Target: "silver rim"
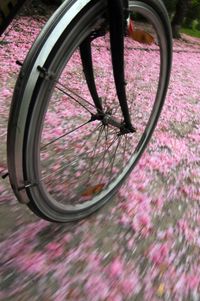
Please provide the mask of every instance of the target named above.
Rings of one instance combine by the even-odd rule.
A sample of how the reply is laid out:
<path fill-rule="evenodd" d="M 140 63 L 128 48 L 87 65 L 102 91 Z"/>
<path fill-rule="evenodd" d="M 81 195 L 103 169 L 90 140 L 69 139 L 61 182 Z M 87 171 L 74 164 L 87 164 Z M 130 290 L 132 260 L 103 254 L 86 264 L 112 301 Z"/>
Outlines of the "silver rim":
<path fill-rule="evenodd" d="M 153 12 L 149 6 L 137 2 L 131 1 L 130 6 L 134 11 L 136 13 L 142 14 L 152 25 L 157 34 L 157 38 L 156 43 L 159 43 L 159 46 L 154 45 L 154 49 L 148 49 L 150 59 L 151 57 L 151 53 L 157 53 L 157 57 L 160 57 L 160 63 L 156 62 L 154 67 L 151 59 L 151 67 L 144 73 L 150 72 L 153 68 L 157 68 L 158 74 L 160 70 L 159 80 L 155 86 L 151 85 L 152 90 L 153 89 L 156 100 L 146 105 L 152 109 L 145 121 L 145 126 L 142 130 L 143 134 L 139 140 L 134 144 L 135 150 L 129 154 L 126 164 L 123 165 L 116 177 L 112 178 L 108 185 L 103 186 L 101 190 L 96 193 L 92 199 L 92 196 L 89 200 L 84 200 L 81 204 L 73 203 L 75 197 L 71 196 L 71 201 L 67 205 L 62 203 L 58 198 L 58 193 L 52 193 L 51 189 L 56 187 L 54 180 L 50 189 L 46 181 L 48 175 L 44 173 L 44 166 L 41 168 L 40 144 L 39 140 L 43 135 L 41 125 L 38 121 L 43 119 L 43 110 L 46 111 L 42 104 L 43 103 L 48 103 L 48 97 L 49 99 L 48 91 L 51 90 L 50 84 L 44 81 L 38 94 L 37 93 L 37 98 L 33 112 L 29 129 L 29 133 L 27 145 L 26 162 L 26 173 L 30 183 L 34 183 L 37 182 L 36 185 L 30 188 L 30 194 L 39 209 L 51 218 L 56 219 L 54 214 L 55 210 L 60 219 L 66 220 L 65 216 L 60 216 L 65 212 L 71 214 L 83 215 L 84 210 L 94 208 L 98 204 L 103 203 L 107 200 L 114 188 L 120 184 L 126 175 L 130 172 L 145 146 L 155 124 L 163 101 L 163 93 L 166 81 L 167 65 L 167 48 L 164 30 L 158 16 L 156 17 L 155 12 Z M 50 70 L 56 72 L 62 76 L 66 70 L 62 68 L 66 61 L 70 64 L 70 60 L 69 58 L 71 54 L 78 45 L 72 45 L 70 50 L 67 38 L 66 41 L 51 63 Z M 136 50 L 134 50 L 140 46 L 133 41 L 131 46 L 130 39 L 129 39 L 127 47 L 125 47 L 125 55 L 129 55 L 132 51 L 131 58 L 132 56 L 140 53 L 140 58 L 147 54 L 147 51 L 144 46 Z M 125 136 L 121 138 L 126 141 L 125 148 L 132 143 L 135 138 L 130 136 L 130 138 Z M 138 103 L 134 97 L 137 89 L 134 81 L 134 91 L 129 87 L 132 94 L 132 98 L 134 98 L 134 105 Z M 66 189 L 65 199 L 69 199 L 69 191 L 75 191 L 72 182 L 70 186 L 74 189 L 68 190 Z M 30 85 L 34 88 L 33 80 L 30 76 L 26 87 L 30 89 Z M 139 86 L 139 81 L 141 84 L 142 78 L 142 74 L 137 74 L 141 76 L 140 81 L 138 78 L 138 90 L 141 95 L 141 86 Z M 48 45 L 49 44 L 45 44 L 45 47 L 41 49 L 40 56 L 41 57 Z M 42 146 L 43 150 L 47 147 L 49 142 L 45 141 Z M 58 96 L 58 92 L 55 92 L 56 88 L 51 96 L 51 99 L 55 98 L 54 95 Z M 118 148 L 116 145 L 114 152 L 117 158 L 120 156 L 117 154 Z M 102 40 L 99 45 L 97 39 L 93 42 L 96 43 L 99 50 L 101 45 Z M 46 116 L 48 116 L 48 112 L 52 113 L 51 105 L 50 103 Z M 104 181 L 97 181 L 97 185 L 104 185 Z M 142 99 L 147 102 L 149 101 L 142 95 L 138 102 Z M 100 130 L 93 142 L 95 146 Z M 140 65 L 137 66 L 137 56 L 134 63 L 138 69 Z M 21 141 L 16 141 L 16 145 L 22 145 Z M 88 184 L 90 188 L 97 188 L 92 184 Z M 64 117 L 68 124 L 69 122 L 68 116 Z M 54 164 L 53 164 L 48 172 L 52 175 L 51 171 Z M 43 165 L 49 165 L 49 159 Z M 53 141 L 57 138 L 52 137 L 49 141 Z M 76 181 L 80 180 L 80 176 L 74 179 Z M 38 78 L 38 71 L 36 71 L 34 66 L 33 71 L 37 73 Z M 85 151 L 84 149 L 83 153 L 79 154 L 79 159 Z M 63 86 L 59 86 L 62 88 L 58 91 L 61 93 Z M 27 115 L 23 112 L 23 119 Z M 16 152 L 19 157 L 19 148 Z M 65 133 L 62 133 L 61 137 L 67 132 L 65 128 Z M 119 138 L 116 142 L 117 146 L 119 143 Z M 104 42 L 106 42 L 107 37 L 104 37 Z M 38 66 L 38 61 L 33 65 Z M 57 70 L 58 64 L 61 70 Z M 24 93 L 24 99 L 28 96 Z M 107 99 L 107 107 L 110 103 Z M 138 113 L 148 114 L 141 111 Z M 72 116 L 72 120 L 76 117 L 78 116 Z M 97 69 L 99 68 L 98 61 L 97 63 Z M 160 56 L 158 50 L 160 46 Z M 37 113 L 41 111 L 41 116 Z M 135 114 L 134 118 L 139 118 Z M 79 193 L 84 194 L 84 190 Z M 71 155 L 73 154 L 65 154 L 66 156 Z M 153 79 L 150 76 L 149 81 Z M 69 178 L 73 177 L 72 173 Z M 141 121 L 138 119 L 136 123 Z M 50 131 L 52 131 L 52 127 L 50 127 Z M 73 136 L 69 138 L 73 140 Z M 52 155 L 56 155 L 53 151 Z M 87 97 L 82 97 L 87 100 Z M 111 169 L 111 174 L 114 172 Z M 130 64 L 129 60 L 127 66 Z M 47 156 L 48 152 L 44 154 Z M 109 68 L 107 72 L 110 72 Z M 43 129 L 45 129 L 45 125 L 44 125 Z M 102 129 L 102 125 L 99 129 Z M 114 130 L 112 128 L 108 130 Z M 37 134 L 41 132 L 41 135 Z M 57 163 L 57 158 L 55 158 L 55 159 Z M 139 21 L 138 26 L 140 27 Z M 46 123 L 46 118 L 44 124 Z"/>

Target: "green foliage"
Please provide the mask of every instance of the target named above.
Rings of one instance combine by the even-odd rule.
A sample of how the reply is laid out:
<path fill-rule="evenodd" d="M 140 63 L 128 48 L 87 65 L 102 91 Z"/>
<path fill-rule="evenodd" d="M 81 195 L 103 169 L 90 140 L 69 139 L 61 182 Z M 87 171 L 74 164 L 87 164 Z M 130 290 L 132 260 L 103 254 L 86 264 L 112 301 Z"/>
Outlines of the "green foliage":
<path fill-rule="evenodd" d="M 195 26 L 196 30 L 200 31 L 200 21 L 199 21 L 196 26 L 196 28 Z"/>
<path fill-rule="evenodd" d="M 184 26 L 188 27 L 189 28 L 193 28 L 194 26 L 194 22 L 192 21 L 196 20 L 200 20 L 200 0 L 191 0 L 189 6 L 187 14 L 185 19 Z"/>
<path fill-rule="evenodd" d="M 191 36 L 200 38 L 200 31 L 199 30 L 195 30 L 187 28 L 182 28 L 181 31 L 182 32 L 186 34 Z"/>
<path fill-rule="evenodd" d="M 190 31 L 191 35 L 196 36 L 198 35 L 198 31 L 200 31 L 200 0 L 189 0 L 189 5 L 187 11 L 187 12 L 183 25 L 184 29 L 185 28 L 191 29 L 187 32 L 189 33 Z M 176 10 L 176 7 L 178 0 L 173 1 L 171 0 L 163 0 L 164 3 L 166 7 L 171 18 L 172 18 Z M 184 0 L 186 1 L 188 0 Z"/>
<path fill-rule="evenodd" d="M 190 24 L 193 20 L 198 19 L 200 19 L 200 0 L 189 0 L 189 5 L 186 18 L 186 23 Z M 176 5 L 178 1 L 178 0 L 173 1 L 171 0 L 163 0 L 164 3 L 171 17 L 173 15 L 176 9 Z"/>

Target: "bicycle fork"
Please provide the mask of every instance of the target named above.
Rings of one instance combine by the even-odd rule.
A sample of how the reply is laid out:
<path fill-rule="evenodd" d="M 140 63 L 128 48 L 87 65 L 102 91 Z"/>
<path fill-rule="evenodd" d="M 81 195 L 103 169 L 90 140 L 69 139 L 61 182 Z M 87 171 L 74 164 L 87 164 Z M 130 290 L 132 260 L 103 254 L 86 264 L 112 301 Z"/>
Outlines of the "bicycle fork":
<path fill-rule="evenodd" d="M 126 25 L 125 22 L 126 18 L 126 14 L 128 14 L 128 0 L 107 0 L 108 2 L 109 23 L 110 29 L 110 39 L 112 60 L 114 79 L 118 98 L 121 108 L 124 119 L 124 125 L 122 130 L 125 133 L 136 132 L 132 125 L 127 102 L 126 91 L 125 86 L 126 86 L 124 70 L 124 38 Z"/>
<path fill-rule="evenodd" d="M 107 0 L 108 13 L 110 32 L 110 40 L 113 72 L 117 95 L 123 116 L 124 120 L 123 122 L 119 122 L 112 117 L 107 114 L 103 110 L 101 100 L 97 92 L 94 77 L 92 61 L 91 48 L 91 42 L 92 38 L 86 38 L 80 47 L 80 52 L 86 80 L 88 85 L 89 90 L 92 97 L 95 105 L 97 109 L 97 114 L 93 119 L 98 119 L 108 124 L 110 124 L 120 129 L 120 134 L 132 133 L 136 131 L 132 125 L 128 107 L 127 99 L 126 94 L 126 86 L 124 70 L 124 39 L 126 24 L 126 19 L 128 16 L 128 0 Z M 97 36 L 102 34 L 101 33 L 97 33 Z"/>

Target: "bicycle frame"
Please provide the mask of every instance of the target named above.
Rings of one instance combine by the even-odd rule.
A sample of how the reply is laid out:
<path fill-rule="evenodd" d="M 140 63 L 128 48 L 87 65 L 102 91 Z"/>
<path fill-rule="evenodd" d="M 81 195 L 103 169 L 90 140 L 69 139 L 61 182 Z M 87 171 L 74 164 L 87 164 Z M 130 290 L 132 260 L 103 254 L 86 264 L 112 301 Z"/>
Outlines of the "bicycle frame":
<path fill-rule="evenodd" d="M 27 0 L 0 0 L 0 36 L 4 32 L 13 19 L 19 11 L 20 9 Z"/>
<path fill-rule="evenodd" d="M 120 129 L 121 134 L 130 133 L 135 131 L 131 123 L 131 118 L 130 118 L 125 89 L 124 60 L 124 36 L 125 32 L 126 17 L 128 13 L 128 0 L 107 0 L 109 17 L 110 35 L 111 48 L 113 69 L 114 76 L 116 89 L 119 101 L 125 122 L 121 123 L 111 119 L 108 120 Z M 87 83 L 95 105 L 97 109 L 97 115 L 92 117 L 101 120 L 105 117 L 102 106 L 100 97 L 98 95 L 95 85 L 92 62 L 91 47 L 90 43 L 92 38 L 90 37 L 84 41 L 80 47 L 81 57 L 84 71 Z M 101 35 L 101 32 L 96 32 L 92 35 Z"/>

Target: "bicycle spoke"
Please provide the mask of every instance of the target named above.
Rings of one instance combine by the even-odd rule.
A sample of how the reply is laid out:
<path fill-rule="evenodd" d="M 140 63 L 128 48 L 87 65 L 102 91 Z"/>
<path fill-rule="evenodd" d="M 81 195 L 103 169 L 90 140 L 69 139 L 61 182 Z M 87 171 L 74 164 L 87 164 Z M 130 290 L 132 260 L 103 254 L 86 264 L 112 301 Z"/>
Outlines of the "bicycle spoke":
<path fill-rule="evenodd" d="M 70 131 L 69 131 L 66 133 L 60 136 L 59 137 L 52 140 L 48 143 L 42 146 L 41 149 L 42 150 L 46 148 L 48 146 L 54 143 L 60 139 L 63 138 L 68 135 L 76 131 L 81 128 L 87 124 L 91 122 L 91 120 L 90 120 L 86 122 L 77 127 Z"/>
<path fill-rule="evenodd" d="M 108 147 L 105 148 L 105 151 L 103 157 L 99 160 L 97 165 L 95 166 L 95 170 L 98 170 L 98 168 L 102 162 L 105 158 L 106 155 L 109 150 L 113 145 L 118 138 L 117 136 L 115 139 L 115 140 L 110 143 Z"/>
<path fill-rule="evenodd" d="M 125 145 L 124 146 L 122 158 L 123 162 L 125 162 L 125 156 L 126 152 L 127 142 L 128 138 L 126 134 L 124 137 L 125 142 L 124 140 L 125 144 L 124 142 Z"/>
<path fill-rule="evenodd" d="M 91 111 L 84 105 L 73 96 L 69 93 L 65 91 L 61 88 L 60 89 L 57 85 L 56 88 L 57 89 L 64 94 L 69 97 L 73 100 L 78 104 L 81 106 L 87 111 L 91 114 L 92 114 L 92 111 Z M 81 97 L 77 94 L 71 91 L 70 92 L 79 98 L 92 106 L 94 105 L 91 104 L 86 100 Z M 65 88 L 69 90 L 69 88 L 66 88 L 65 86 Z M 59 84 L 61 85 L 60 82 Z"/>
<path fill-rule="evenodd" d="M 89 167 L 89 171 L 88 173 L 89 177 L 87 181 L 88 183 L 90 179 L 90 177 L 93 173 L 92 170 L 94 159 L 95 157 L 98 144 L 99 141 L 103 131 L 103 124 L 100 128 L 99 133 L 97 137 L 97 139 L 92 152 L 92 158 L 91 158 Z"/>
<path fill-rule="evenodd" d="M 116 152 L 118 148 L 119 140 L 122 138 L 120 137 L 116 137 L 115 140 L 114 140 L 112 145 L 114 145 L 114 143 L 118 140 L 117 146 L 116 147 L 114 151 L 114 157 L 112 153 L 109 154 L 108 152 L 108 154 L 109 158 L 107 162 L 107 165 L 104 165 L 104 172 L 101 176 L 101 180 L 99 181 L 100 183 L 103 182 L 103 177 L 107 174 L 111 174 L 112 172 L 113 167 L 115 159 Z M 111 178 L 110 176 L 109 179 L 108 178 L 107 182 L 110 182 Z M 110 172 L 108 172 L 108 170 L 109 168 L 110 170 Z M 110 168 L 109 167 L 110 165 Z"/>
<path fill-rule="evenodd" d="M 113 154 L 109 163 L 110 163 L 110 168 L 109 168 L 110 170 L 108 174 L 110 175 L 109 178 L 108 182 L 112 181 L 111 180 L 113 168 L 116 157 L 116 154 L 119 147 L 121 141 L 121 137 L 117 137 L 118 142 L 117 143 L 116 147 L 114 151 L 114 154 Z"/>

